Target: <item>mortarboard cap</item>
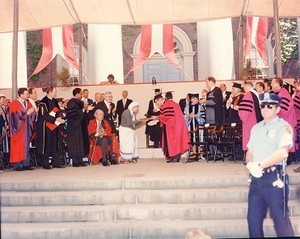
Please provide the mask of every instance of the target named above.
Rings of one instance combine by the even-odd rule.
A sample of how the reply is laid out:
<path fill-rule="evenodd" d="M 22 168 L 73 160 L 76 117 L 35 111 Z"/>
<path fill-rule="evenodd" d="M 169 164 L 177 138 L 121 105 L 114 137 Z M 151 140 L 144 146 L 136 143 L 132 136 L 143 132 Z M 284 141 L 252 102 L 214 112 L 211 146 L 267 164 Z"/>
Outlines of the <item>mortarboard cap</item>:
<path fill-rule="evenodd" d="M 162 94 L 156 94 L 158 95 L 154 96 L 154 100 L 156 100 L 162 98 L 163 98 Z"/>
<path fill-rule="evenodd" d="M 163 94 L 165 94 L 165 98 L 168 99 L 172 99 L 173 97 L 172 91 L 173 92 L 175 91 L 171 90 L 169 91 L 167 91 Z"/>
<path fill-rule="evenodd" d="M 280 104 L 282 100 L 281 97 L 280 98 L 277 94 L 271 93 L 264 93 L 259 96 L 260 100 L 260 103 L 263 104 Z"/>
<path fill-rule="evenodd" d="M 239 83 L 234 82 L 232 87 L 240 89 L 242 89 L 242 85 Z"/>
<path fill-rule="evenodd" d="M 199 100 L 199 94 L 197 93 L 195 94 L 190 94 L 189 98 L 190 96 L 190 100 L 192 98 L 198 98 Z"/>
<path fill-rule="evenodd" d="M 153 92 L 157 93 L 161 93 L 162 91 L 162 90 L 157 88 L 153 90 L 155 91 Z"/>

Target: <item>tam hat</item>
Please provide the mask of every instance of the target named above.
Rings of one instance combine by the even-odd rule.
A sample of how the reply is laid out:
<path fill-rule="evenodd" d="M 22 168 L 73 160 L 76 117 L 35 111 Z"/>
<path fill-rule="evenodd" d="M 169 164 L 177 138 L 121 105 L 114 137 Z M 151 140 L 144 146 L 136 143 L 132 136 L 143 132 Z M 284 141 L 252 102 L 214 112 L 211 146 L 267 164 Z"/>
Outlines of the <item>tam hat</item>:
<path fill-rule="evenodd" d="M 242 89 L 242 85 L 239 83 L 234 82 L 232 87 L 240 89 Z"/>
<path fill-rule="evenodd" d="M 280 98 L 277 94 L 271 93 L 264 93 L 259 96 L 260 100 L 260 103 L 263 104 L 280 104 L 282 101 L 281 96 Z"/>

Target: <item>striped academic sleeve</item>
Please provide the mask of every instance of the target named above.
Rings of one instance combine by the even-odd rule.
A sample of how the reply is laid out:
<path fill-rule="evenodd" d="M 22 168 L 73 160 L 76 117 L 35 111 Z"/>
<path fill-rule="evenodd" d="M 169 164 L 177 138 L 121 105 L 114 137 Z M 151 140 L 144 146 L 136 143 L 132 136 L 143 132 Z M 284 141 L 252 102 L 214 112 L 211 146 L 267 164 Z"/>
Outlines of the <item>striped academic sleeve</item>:
<path fill-rule="evenodd" d="M 296 95 L 294 99 L 294 105 L 297 110 L 300 110 L 300 95 Z"/>

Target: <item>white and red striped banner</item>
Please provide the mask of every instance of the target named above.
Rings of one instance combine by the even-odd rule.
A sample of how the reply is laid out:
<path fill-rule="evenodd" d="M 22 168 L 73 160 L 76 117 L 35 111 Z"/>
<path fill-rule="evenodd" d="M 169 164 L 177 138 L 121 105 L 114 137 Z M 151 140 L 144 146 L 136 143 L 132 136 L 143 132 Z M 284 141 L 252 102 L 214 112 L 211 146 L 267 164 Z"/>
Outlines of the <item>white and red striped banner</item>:
<path fill-rule="evenodd" d="M 247 17 L 246 40 L 245 38 L 245 40 L 244 61 L 250 52 L 251 46 L 252 43 L 256 48 L 265 65 L 267 65 L 266 56 L 267 47 L 266 45 L 267 41 L 268 25 L 268 18 L 266 17 Z"/>
<path fill-rule="evenodd" d="M 73 28 L 72 24 L 67 26 L 50 28 L 43 30 L 43 48 L 41 57 L 39 62 L 35 70 L 32 74 L 33 75 L 38 73 L 46 67 L 54 58 L 58 54 L 59 54 L 76 69 L 79 70 L 79 66 L 76 60 L 74 49 L 74 43 Z"/>
<path fill-rule="evenodd" d="M 125 77 L 126 78 L 130 72 L 134 71 L 143 65 L 153 54 L 158 53 L 162 55 L 165 59 L 178 69 L 182 69 L 177 59 L 176 55 L 174 51 L 173 40 L 173 24 L 154 24 L 152 25 L 143 25 L 141 31 L 141 42 L 139 55 L 130 71 Z"/>

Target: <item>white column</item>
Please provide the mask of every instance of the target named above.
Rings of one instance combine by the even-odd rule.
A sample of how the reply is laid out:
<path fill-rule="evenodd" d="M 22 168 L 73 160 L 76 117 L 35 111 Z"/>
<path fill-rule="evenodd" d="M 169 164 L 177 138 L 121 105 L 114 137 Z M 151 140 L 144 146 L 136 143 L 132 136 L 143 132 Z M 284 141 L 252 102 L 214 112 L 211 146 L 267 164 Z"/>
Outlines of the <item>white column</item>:
<path fill-rule="evenodd" d="M 122 30 L 121 25 L 103 25 L 89 24 L 88 27 L 88 80 L 92 83 L 98 83 L 102 81 L 106 81 L 109 74 L 113 74 L 115 76 L 115 80 L 120 83 L 123 83 L 124 78 L 123 67 L 123 61 L 122 38 Z"/>
<path fill-rule="evenodd" d="M 233 41 L 231 19 L 229 18 L 227 19 L 215 20 L 211 21 L 199 22 L 197 24 L 197 44 L 198 66 L 198 80 L 204 80 L 207 76 L 212 76 L 219 80 L 234 79 L 234 60 Z"/>
<path fill-rule="evenodd" d="M 12 88 L 12 41 L 13 33 L 1 33 L 0 36 L 0 88 Z M 18 73 L 17 71 L 18 77 L 17 84 L 18 88 L 23 87 L 27 87 L 27 73 L 26 42 L 26 32 L 19 32 L 18 41 Z"/>

